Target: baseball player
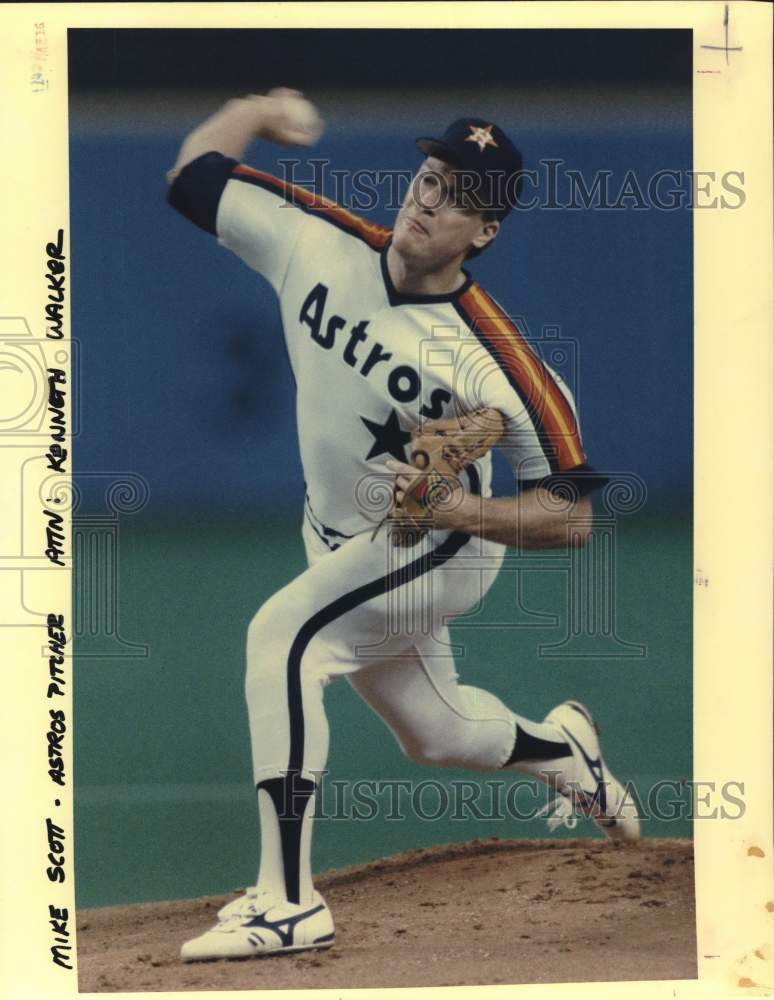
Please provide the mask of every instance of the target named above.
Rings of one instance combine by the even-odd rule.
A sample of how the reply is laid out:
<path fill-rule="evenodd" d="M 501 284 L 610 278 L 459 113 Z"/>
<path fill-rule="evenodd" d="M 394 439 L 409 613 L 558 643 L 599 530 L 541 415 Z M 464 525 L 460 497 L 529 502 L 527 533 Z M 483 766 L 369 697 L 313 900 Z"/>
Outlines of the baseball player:
<path fill-rule="evenodd" d="M 370 223 L 325 198 L 241 163 L 247 145 L 257 138 L 283 144 L 311 145 L 323 127 L 313 107 L 296 91 L 281 89 L 231 101 L 186 137 L 169 179 L 169 203 L 269 281 L 279 298 L 286 345 L 297 388 L 297 421 L 306 492 L 302 533 L 309 567 L 262 606 L 247 629 L 246 693 L 261 836 L 258 883 L 219 912 L 217 925 L 182 946 L 184 961 L 229 958 L 329 947 L 334 942 L 333 916 L 313 884 L 310 861 L 314 796 L 330 743 L 322 692 L 329 680 L 343 676 L 392 731 L 404 752 L 417 763 L 491 772 L 506 768 L 541 778 L 555 791 L 553 824 L 578 812 L 592 817 L 610 837 L 632 839 L 640 833 L 635 803 L 602 760 L 595 722 L 581 704 L 566 701 L 540 722 L 527 720 L 484 689 L 458 683 L 447 622 L 480 602 L 497 575 L 506 547 L 547 548 L 584 544 L 591 526 L 590 490 L 604 482 L 586 463 L 571 393 L 529 348 L 516 326 L 461 265 L 493 244 L 512 204 L 501 181 L 517 177 L 523 163 L 516 147 L 495 123 L 475 117 L 458 119 L 439 137 L 416 140 L 424 158 L 391 229 Z M 499 414 L 501 447 L 521 488 L 513 497 L 492 498 L 490 451 L 465 464 L 457 477 L 442 477 L 442 500 L 417 490 L 416 436 L 442 420 L 462 420 L 480 412 Z M 383 521 L 385 493 L 396 508 L 419 497 L 426 517 L 422 529 L 401 538 L 392 520 Z"/>

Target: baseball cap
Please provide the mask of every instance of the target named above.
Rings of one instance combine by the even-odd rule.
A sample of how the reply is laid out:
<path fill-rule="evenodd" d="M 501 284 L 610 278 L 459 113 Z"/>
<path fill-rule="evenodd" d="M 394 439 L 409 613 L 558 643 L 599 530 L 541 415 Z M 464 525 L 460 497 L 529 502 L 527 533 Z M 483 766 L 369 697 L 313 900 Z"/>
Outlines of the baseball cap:
<path fill-rule="evenodd" d="M 416 147 L 427 156 L 433 156 L 448 162 L 468 177 L 463 183 L 479 206 L 494 211 L 499 219 L 504 218 L 513 206 L 521 186 L 522 155 L 502 129 L 489 120 L 476 117 L 457 118 L 439 137 L 421 137 L 416 140 Z"/>

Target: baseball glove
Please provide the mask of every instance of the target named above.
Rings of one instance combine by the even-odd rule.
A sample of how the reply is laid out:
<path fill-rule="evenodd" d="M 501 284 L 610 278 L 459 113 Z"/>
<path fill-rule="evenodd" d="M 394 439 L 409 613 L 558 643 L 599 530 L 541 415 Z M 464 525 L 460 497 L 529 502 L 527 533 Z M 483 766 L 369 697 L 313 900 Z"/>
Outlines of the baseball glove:
<path fill-rule="evenodd" d="M 412 433 L 410 462 L 417 470 L 417 474 L 404 492 L 399 503 L 395 498 L 388 516 L 394 546 L 408 546 L 416 544 L 432 526 L 434 511 L 449 501 L 459 484 L 458 475 L 473 462 L 488 452 L 500 439 L 504 432 L 504 418 L 498 410 L 491 408 L 482 408 L 465 415 L 426 423 L 417 427 Z"/>

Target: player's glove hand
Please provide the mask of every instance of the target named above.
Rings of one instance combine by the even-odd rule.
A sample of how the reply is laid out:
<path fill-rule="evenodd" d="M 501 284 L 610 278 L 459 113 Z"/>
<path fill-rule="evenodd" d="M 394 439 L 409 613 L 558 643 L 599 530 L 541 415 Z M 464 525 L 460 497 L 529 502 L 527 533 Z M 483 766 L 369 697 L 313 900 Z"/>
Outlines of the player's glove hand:
<path fill-rule="evenodd" d="M 300 91 L 282 87 L 271 89 L 266 95 L 248 95 L 247 100 L 259 102 L 261 111 L 260 138 L 283 145 L 299 145 L 308 146 L 313 144 L 321 137 L 324 127 L 323 121 L 312 103 L 306 99 Z"/>
<path fill-rule="evenodd" d="M 504 420 L 502 414 L 493 408 L 482 408 L 467 415 L 426 423 L 417 427 L 412 433 L 410 465 L 388 462 L 388 466 L 397 472 L 393 504 L 388 516 L 393 544 L 397 546 L 412 546 L 432 527 L 437 513 L 454 509 L 460 501 L 463 491 L 458 474 L 491 449 L 504 434 Z"/>

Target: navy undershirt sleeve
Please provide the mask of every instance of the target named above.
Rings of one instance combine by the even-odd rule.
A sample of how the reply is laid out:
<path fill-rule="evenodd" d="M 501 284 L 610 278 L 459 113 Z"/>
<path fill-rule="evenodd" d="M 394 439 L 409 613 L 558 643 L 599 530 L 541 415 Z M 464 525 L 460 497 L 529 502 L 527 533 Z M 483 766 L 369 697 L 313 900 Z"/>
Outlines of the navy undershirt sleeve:
<path fill-rule="evenodd" d="M 593 491 L 604 486 L 610 481 L 609 477 L 602 475 L 586 463 L 571 469 L 551 474 L 539 479 L 520 482 L 521 492 L 524 492 L 539 487 L 552 492 L 563 492 L 562 484 L 570 483 L 577 491 L 579 497 L 584 497 Z"/>
<path fill-rule="evenodd" d="M 232 171 L 239 161 L 224 156 L 217 152 L 208 152 L 191 161 L 182 169 L 168 189 L 167 200 L 170 205 L 199 227 L 216 236 L 216 220 L 218 207 L 221 196 Z"/>

